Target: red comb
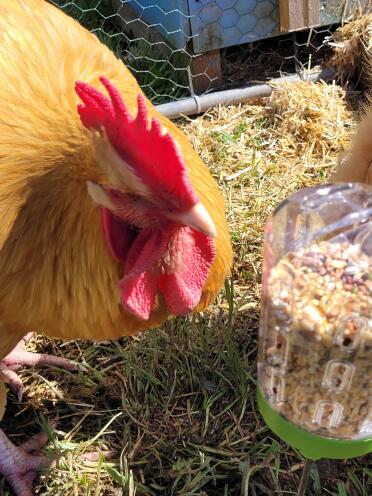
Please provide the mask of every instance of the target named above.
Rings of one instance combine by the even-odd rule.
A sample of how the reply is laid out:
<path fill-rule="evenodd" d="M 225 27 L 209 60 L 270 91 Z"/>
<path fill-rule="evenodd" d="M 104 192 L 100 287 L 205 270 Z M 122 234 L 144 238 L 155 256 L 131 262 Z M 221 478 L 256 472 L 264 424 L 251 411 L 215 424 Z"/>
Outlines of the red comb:
<path fill-rule="evenodd" d="M 159 199 L 171 206 L 173 210 L 185 211 L 189 209 L 199 201 L 192 188 L 183 159 L 176 143 L 169 133 L 162 134 L 160 122 L 154 117 L 149 123 L 146 101 L 142 94 L 138 94 L 137 101 L 138 108 L 136 117 L 132 117 L 119 92 L 106 77 L 101 77 L 100 80 L 109 94 L 109 98 L 93 87 L 83 82 L 76 82 L 76 91 L 83 103 L 78 105 L 78 111 L 83 125 L 88 128 L 104 128 L 108 138 L 115 149 L 124 162 L 131 166 L 137 175 Z"/>

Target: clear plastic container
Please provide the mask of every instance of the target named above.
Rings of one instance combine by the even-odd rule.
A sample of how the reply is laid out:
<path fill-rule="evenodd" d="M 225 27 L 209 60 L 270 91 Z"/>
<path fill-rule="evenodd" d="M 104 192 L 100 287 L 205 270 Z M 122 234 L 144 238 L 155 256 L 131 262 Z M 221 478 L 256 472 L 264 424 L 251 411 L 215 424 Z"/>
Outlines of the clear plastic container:
<path fill-rule="evenodd" d="M 372 438 L 372 187 L 360 184 L 336 184 L 304 189 L 287 198 L 275 211 L 266 227 L 265 240 L 261 319 L 258 372 L 260 390 L 272 409 L 297 426 L 312 433 L 327 437 L 347 440 Z"/>

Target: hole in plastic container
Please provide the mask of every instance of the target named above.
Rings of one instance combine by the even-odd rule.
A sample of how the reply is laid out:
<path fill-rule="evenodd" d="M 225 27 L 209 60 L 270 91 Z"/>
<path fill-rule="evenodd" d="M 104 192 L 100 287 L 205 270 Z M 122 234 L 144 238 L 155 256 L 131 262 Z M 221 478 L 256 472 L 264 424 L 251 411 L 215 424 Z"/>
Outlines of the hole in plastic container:
<path fill-rule="evenodd" d="M 293 269 L 289 264 L 281 263 L 279 267 L 274 268 L 272 274 L 275 273 L 275 284 L 271 284 L 269 290 L 272 307 L 272 316 L 280 327 L 290 325 L 292 321 L 291 315 L 292 299 L 293 297 L 291 289 L 293 284 L 293 277 L 294 279 Z"/>
<path fill-rule="evenodd" d="M 276 404 L 280 403 L 284 401 L 284 396 L 285 382 L 283 377 L 277 370 L 273 369 L 269 369 L 268 374 L 269 374 L 268 381 L 268 389 L 267 393 L 271 402 Z"/>
<path fill-rule="evenodd" d="M 330 390 L 338 392 L 347 390 L 350 387 L 355 370 L 355 366 L 349 362 L 336 360 L 332 360 L 327 363 L 325 372 L 323 378 L 322 382 L 322 386 Z"/>
<path fill-rule="evenodd" d="M 281 366 L 286 364 L 289 350 L 289 344 L 286 336 L 282 333 L 282 329 L 279 327 L 275 327 L 271 340 L 271 344 L 266 350 L 266 354 L 268 362 L 273 366 Z"/>
<path fill-rule="evenodd" d="M 290 313 L 289 306 L 288 302 L 283 299 L 279 296 L 272 300 L 273 306 L 275 319 L 282 325 L 287 325 L 291 324 L 292 320 Z"/>
<path fill-rule="evenodd" d="M 342 419 L 343 407 L 340 403 L 324 400 L 321 401 L 318 401 L 315 407 L 314 413 L 312 421 L 320 427 L 327 429 L 333 429 L 337 427 L 340 423 Z"/>
<path fill-rule="evenodd" d="M 366 328 L 368 324 L 367 319 L 356 314 L 352 314 L 344 316 L 340 320 L 340 322 L 335 336 L 336 342 L 342 349 L 346 350 L 352 350 L 356 349 L 359 345 L 361 341 L 363 333 Z"/>

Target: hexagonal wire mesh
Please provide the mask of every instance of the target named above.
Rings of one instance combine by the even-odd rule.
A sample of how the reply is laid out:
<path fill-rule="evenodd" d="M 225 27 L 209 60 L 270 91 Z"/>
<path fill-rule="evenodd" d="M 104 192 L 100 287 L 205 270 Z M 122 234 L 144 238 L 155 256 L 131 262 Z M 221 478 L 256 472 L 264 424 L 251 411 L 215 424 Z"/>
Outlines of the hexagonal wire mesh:
<path fill-rule="evenodd" d="M 195 94 L 203 94 L 218 88 L 229 88 L 253 82 L 261 82 L 273 77 L 301 72 L 306 68 L 319 62 L 325 55 L 327 48 L 324 41 L 333 31 L 332 25 L 347 17 L 354 11 L 359 0 L 350 0 L 343 2 L 332 0 L 325 2 L 320 15 L 322 27 L 278 36 L 280 32 L 279 25 L 279 0 L 69 0 L 49 0 L 77 19 L 120 57 L 135 75 L 146 95 L 156 104 L 177 100 Z"/>

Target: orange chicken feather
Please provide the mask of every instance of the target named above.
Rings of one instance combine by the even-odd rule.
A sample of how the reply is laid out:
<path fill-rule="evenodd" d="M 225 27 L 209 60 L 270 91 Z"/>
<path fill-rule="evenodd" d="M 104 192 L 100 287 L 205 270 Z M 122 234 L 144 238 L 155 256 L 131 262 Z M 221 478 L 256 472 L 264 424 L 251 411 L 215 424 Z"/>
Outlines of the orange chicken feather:
<path fill-rule="evenodd" d="M 358 182 L 372 185 L 372 141 L 371 137 L 372 131 L 372 100 L 371 104 L 365 109 L 365 113 L 360 123 L 358 124 L 356 132 L 349 149 L 341 159 L 337 170 L 331 177 L 331 181 L 336 182 Z"/>
<path fill-rule="evenodd" d="M 99 340 L 114 339 L 157 326 L 173 315 L 201 311 L 215 298 L 230 270 L 232 254 L 222 198 L 210 173 L 181 130 L 157 111 L 147 99 L 137 97 L 142 93 L 135 79 L 120 60 L 92 34 L 55 7 L 43 0 L 1 0 L 0 7 L 0 360 L 0 372 L 6 380 L 5 366 L 13 365 L 11 352 L 27 331 L 41 331 L 50 338 Z M 41 460 L 16 449 L 0 430 L 0 470 L 7 478 L 18 496 L 30 495 L 31 474 Z"/>

